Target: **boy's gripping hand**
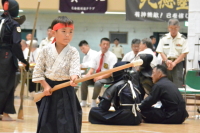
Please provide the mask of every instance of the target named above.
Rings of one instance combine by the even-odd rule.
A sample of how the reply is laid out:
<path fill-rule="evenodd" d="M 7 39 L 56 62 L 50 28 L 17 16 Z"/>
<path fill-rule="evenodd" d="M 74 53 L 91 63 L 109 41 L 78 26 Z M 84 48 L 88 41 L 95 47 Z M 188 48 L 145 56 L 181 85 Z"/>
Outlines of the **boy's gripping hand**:
<path fill-rule="evenodd" d="M 49 91 L 52 89 L 47 82 L 44 86 L 43 84 L 44 90 L 44 92 L 42 92 L 46 95 L 44 96 L 50 96 L 52 93 Z"/>
<path fill-rule="evenodd" d="M 78 78 L 78 76 L 76 75 L 72 75 L 70 78 L 70 85 L 73 86 L 73 87 L 78 85 L 79 84 L 75 83 L 75 80 L 79 79 Z"/>

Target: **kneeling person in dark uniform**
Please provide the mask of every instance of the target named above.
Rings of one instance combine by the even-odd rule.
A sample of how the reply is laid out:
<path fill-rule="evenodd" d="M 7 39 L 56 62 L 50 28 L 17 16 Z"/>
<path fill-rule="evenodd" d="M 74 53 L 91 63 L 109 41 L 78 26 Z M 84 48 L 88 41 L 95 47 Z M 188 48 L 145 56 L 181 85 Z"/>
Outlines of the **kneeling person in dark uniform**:
<path fill-rule="evenodd" d="M 113 73 L 113 77 L 114 81 L 112 85 L 106 89 L 102 97 L 99 98 L 100 100 L 98 107 L 94 107 L 90 110 L 89 117 L 89 121 L 93 124 L 98 124 L 119 125 L 139 125 L 141 122 L 141 116 L 138 110 L 139 110 L 138 106 L 137 104 L 141 102 L 140 93 L 136 86 L 132 83 L 130 79 L 129 70 L 125 69 L 126 70 L 121 70 Z M 114 65 L 114 67 L 116 67 L 130 63 L 125 61 L 126 62 L 119 62 Z M 115 111 L 109 111 L 110 106 L 112 101 L 115 109 Z"/>
<path fill-rule="evenodd" d="M 153 123 L 172 124 L 179 124 L 183 123 L 188 116 L 189 116 L 186 110 L 186 105 L 184 100 L 181 94 L 175 84 L 170 81 L 166 76 L 167 74 L 167 68 L 161 65 L 156 65 L 158 66 L 154 67 L 152 75 L 152 79 L 154 84 L 152 90 L 147 98 L 143 100 L 140 106 L 138 107 L 140 108 L 143 120 L 148 123 Z M 162 107 L 160 108 L 156 108 L 152 107 L 157 101 L 161 101 L 162 105 Z"/>

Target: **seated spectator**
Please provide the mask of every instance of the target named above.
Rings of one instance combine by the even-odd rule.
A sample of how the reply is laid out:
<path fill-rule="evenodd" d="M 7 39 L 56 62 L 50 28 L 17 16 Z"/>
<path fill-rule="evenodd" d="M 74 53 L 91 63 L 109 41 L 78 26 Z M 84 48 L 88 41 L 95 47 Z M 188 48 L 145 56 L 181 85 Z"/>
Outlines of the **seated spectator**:
<path fill-rule="evenodd" d="M 130 62 L 135 58 L 139 51 L 139 46 L 141 42 L 140 39 L 133 39 L 132 42 L 132 46 L 131 44 L 132 51 L 131 51 L 126 54 L 125 55 L 122 60 L 123 61 L 129 61 Z"/>
<path fill-rule="evenodd" d="M 86 75 L 87 77 L 95 72 L 97 73 L 103 71 L 111 69 L 117 61 L 117 57 L 110 51 L 108 50 L 110 46 L 110 40 L 107 38 L 102 38 L 100 42 L 100 45 L 101 51 L 98 52 L 95 57 L 90 66 L 90 69 Z M 99 95 L 100 91 L 104 84 L 105 83 L 110 83 L 111 81 L 111 73 L 109 73 L 104 75 L 103 75 L 87 81 L 83 82 L 82 81 L 81 88 L 81 93 L 82 99 L 81 106 L 86 106 L 87 103 L 86 103 L 88 91 L 88 85 L 94 85 L 94 90 L 93 94 L 91 107 L 96 107 L 96 100 Z"/>
<path fill-rule="evenodd" d="M 156 65 L 158 66 L 154 67 L 152 75 L 152 79 L 154 84 L 152 90 L 148 96 L 148 97 L 144 99 L 139 107 L 140 108 L 143 120 L 148 123 L 152 123 L 171 124 L 179 124 L 183 123 L 188 116 L 189 116 L 186 110 L 186 105 L 184 100 L 181 94 L 175 84 L 170 81 L 167 77 L 167 69 L 166 67 L 161 65 Z M 161 101 L 162 104 L 161 108 L 156 108 L 152 107 L 157 101 Z"/>
<path fill-rule="evenodd" d="M 33 65 L 34 67 L 37 62 L 37 60 L 39 53 L 40 49 L 38 47 L 38 43 L 35 39 L 34 41 L 33 39 L 32 44 L 30 56 L 29 62 L 31 66 Z M 29 86 L 28 86 L 30 94 L 30 96 L 32 99 L 34 95 L 37 90 L 36 91 L 37 87 L 37 84 L 32 82 L 32 79 L 29 79 Z M 29 71 L 31 75 L 33 71 L 33 70 L 34 69 L 30 69 Z M 27 41 L 27 44 L 30 45 L 30 42 L 32 41 Z M 38 87 L 38 90 L 40 90 L 40 84 Z"/>
<path fill-rule="evenodd" d="M 29 50 L 28 47 L 28 46 L 25 40 L 21 40 L 21 45 L 23 53 L 25 59 L 27 59 Z"/>
<path fill-rule="evenodd" d="M 32 44 L 30 56 L 29 63 L 35 64 L 37 60 L 37 59 L 40 49 L 38 49 L 38 43 L 35 39 L 34 41 L 33 39 Z M 27 41 L 27 44 L 30 45 L 30 42 L 32 41 Z"/>
<path fill-rule="evenodd" d="M 141 54 L 151 54 L 153 57 L 153 61 L 152 59 L 151 66 L 152 68 L 156 66 L 157 64 L 157 58 L 155 54 L 152 50 L 152 44 L 150 39 L 146 38 L 144 39 L 142 39 L 142 40 L 139 47 L 139 51 L 140 51 L 137 56 Z"/>
<path fill-rule="evenodd" d="M 82 40 L 79 44 L 79 47 L 81 51 L 85 54 L 83 58 L 83 60 L 81 64 L 81 68 L 89 68 L 89 64 L 90 65 L 92 60 L 94 60 L 95 56 L 97 53 L 97 51 L 91 49 L 87 41 L 86 40 Z"/>

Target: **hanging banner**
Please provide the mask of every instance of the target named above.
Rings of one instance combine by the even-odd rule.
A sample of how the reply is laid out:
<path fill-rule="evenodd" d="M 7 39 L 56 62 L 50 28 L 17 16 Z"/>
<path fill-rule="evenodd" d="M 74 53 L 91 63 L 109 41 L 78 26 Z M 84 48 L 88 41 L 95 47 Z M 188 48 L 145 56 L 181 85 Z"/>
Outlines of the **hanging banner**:
<path fill-rule="evenodd" d="M 60 0 L 59 6 L 59 10 L 62 12 L 81 13 L 105 13 L 107 9 L 107 0 Z"/>
<path fill-rule="evenodd" d="M 126 0 L 126 20 L 135 21 L 167 21 L 171 18 L 176 18 L 180 20 L 178 21 L 184 21 L 188 20 L 188 14 L 189 0 Z"/>

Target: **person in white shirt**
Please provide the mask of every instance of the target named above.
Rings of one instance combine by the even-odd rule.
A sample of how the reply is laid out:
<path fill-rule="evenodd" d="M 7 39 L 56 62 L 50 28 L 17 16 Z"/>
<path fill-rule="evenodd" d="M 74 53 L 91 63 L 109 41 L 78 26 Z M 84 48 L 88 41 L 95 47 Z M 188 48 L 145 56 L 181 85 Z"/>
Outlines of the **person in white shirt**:
<path fill-rule="evenodd" d="M 83 54 L 84 53 L 85 54 L 82 61 L 81 68 L 89 68 L 89 66 L 91 62 L 95 57 L 94 55 L 98 54 L 97 53 L 97 51 L 91 49 L 90 46 L 89 46 L 87 41 L 86 40 L 82 40 L 79 44 L 79 47 Z"/>
<path fill-rule="evenodd" d="M 152 50 L 152 44 L 150 39 L 149 38 L 146 38 L 142 39 L 142 40 L 139 47 L 139 51 L 140 51 L 137 56 L 139 56 L 141 54 L 151 54 L 153 57 L 153 61 L 152 59 L 151 66 L 152 68 L 156 66 L 157 64 L 157 58 L 155 54 Z"/>
<path fill-rule="evenodd" d="M 33 64 L 31 65 L 35 65 L 37 61 L 40 49 L 38 47 L 38 42 L 35 40 L 33 40 L 32 43 L 32 47 L 30 49 L 31 53 L 30 51 L 30 56 L 29 61 L 30 65 Z M 35 94 L 36 90 L 37 91 L 36 87 L 37 89 L 36 85 L 37 87 L 36 83 L 33 83 L 31 78 L 30 80 L 29 78 L 28 90 L 29 88 L 30 95 L 29 93 L 30 97 L 33 97 Z M 31 43 L 30 39 L 28 42 L 27 40 L 27 44 L 30 45 L 30 41 Z M 30 69 L 29 72 L 32 73 L 33 69 Z M 38 89 L 40 90 L 40 85 Z"/>
<path fill-rule="evenodd" d="M 51 27 L 48 27 L 47 32 L 47 37 L 43 40 L 41 42 L 39 46 L 40 49 L 44 48 L 42 47 L 49 45 L 47 44 L 52 44 L 52 42 L 54 38 L 52 35 L 52 34 L 51 30 L 52 31 Z"/>
<path fill-rule="evenodd" d="M 133 59 L 134 61 L 134 59 L 138 53 L 139 51 L 139 46 L 141 41 L 139 40 L 141 39 L 133 39 L 132 42 L 131 46 L 132 50 L 133 51 L 131 51 L 126 54 L 125 55 L 122 60 L 123 61 L 127 61 L 131 62 Z"/>
<path fill-rule="evenodd" d="M 101 71 L 105 71 L 113 68 L 114 65 L 117 61 L 117 57 L 112 52 L 108 50 L 110 46 L 110 40 L 107 38 L 102 38 L 100 42 L 100 46 L 101 50 L 96 54 L 96 56 L 92 62 L 90 66 L 90 69 L 86 75 L 87 76 L 88 76 L 94 73 L 94 72 L 97 73 Z M 81 88 L 81 93 L 82 99 L 81 106 L 86 106 L 87 103 L 86 103 L 88 91 L 88 85 L 94 85 L 94 89 L 93 94 L 91 107 L 96 107 L 96 99 L 99 95 L 100 91 L 104 84 L 105 83 L 110 83 L 111 81 L 111 74 L 113 73 L 110 73 L 103 75 L 87 81 L 83 82 L 82 81 Z"/>
<path fill-rule="evenodd" d="M 32 43 L 31 51 L 29 61 L 29 63 L 36 63 L 37 59 L 40 49 L 38 49 L 38 42 L 35 40 L 33 40 Z M 30 45 L 30 41 L 27 41 L 28 45 Z"/>
<path fill-rule="evenodd" d="M 183 34 L 179 33 L 180 28 L 180 24 L 178 19 L 173 18 L 168 21 L 168 27 L 169 33 L 165 34 L 160 40 L 157 48 L 156 51 L 157 52 L 161 55 L 163 62 L 163 66 L 164 64 L 167 68 L 167 77 L 174 83 L 179 87 L 181 88 L 183 84 L 183 70 L 184 66 L 183 61 L 184 61 L 186 56 L 189 52 L 189 47 L 187 41 L 187 39 Z"/>
<path fill-rule="evenodd" d="M 117 57 L 119 62 L 120 61 L 121 61 L 124 55 L 123 47 L 120 45 L 119 44 L 119 40 L 120 39 L 116 38 L 114 40 L 114 44 L 116 44 L 112 46 L 112 50 L 111 50 Z"/>
<path fill-rule="evenodd" d="M 27 59 L 29 50 L 28 47 L 28 46 L 25 40 L 21 40 L 21 44 L 20 42 L 23 53 L 25 59 Z"/>

